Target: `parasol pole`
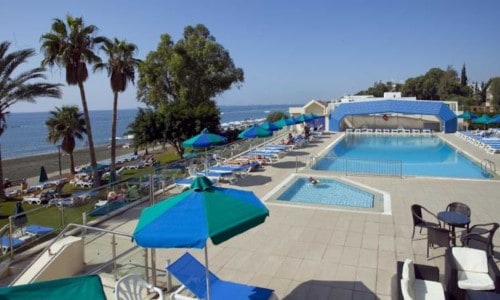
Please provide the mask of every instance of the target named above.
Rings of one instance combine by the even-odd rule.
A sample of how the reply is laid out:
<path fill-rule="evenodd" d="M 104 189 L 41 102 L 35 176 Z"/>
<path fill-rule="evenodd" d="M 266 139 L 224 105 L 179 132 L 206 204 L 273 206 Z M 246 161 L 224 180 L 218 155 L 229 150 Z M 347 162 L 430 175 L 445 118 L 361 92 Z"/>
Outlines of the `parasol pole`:
<path fill-rule="evenodd" d="M 205 242 L 205 262 L 206 288 L 206 299 L 209 300 L 210 300 L 210 284 L 209 273 L 208 256 L 207 244 Z"/>

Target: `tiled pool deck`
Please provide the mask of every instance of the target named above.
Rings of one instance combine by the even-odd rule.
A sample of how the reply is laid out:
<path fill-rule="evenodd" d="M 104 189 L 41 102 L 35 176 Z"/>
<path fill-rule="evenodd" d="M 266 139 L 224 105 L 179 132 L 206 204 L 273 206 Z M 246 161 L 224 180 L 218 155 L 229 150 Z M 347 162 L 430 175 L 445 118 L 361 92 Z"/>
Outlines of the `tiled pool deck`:
<path fill-rule="evenodd" d="M 453 201 L 460 201 L 468 204 L 472 211 L 472 224 L 499 221 L 500 211 L 499 199 L 500 181 L 460 180 L 421 178 L 386 178 L 350 176 L 348 179 L 390 193 L 393 214 L 347 212 L 317 208 L 306 208 L 289 205 L 268 204 L 270 216 L 265 223 L 218 246 L 210 245 L 208 253 L 211 270 L 224 279 L 273 288 L 280 299 L 392 299 L 395 288 L 396 261 L 411 258 L 418 263 L 439 266 L 441 278 L 444 272 L 443 248 L 431 249 L 431 260 L 426 259 L 426 236 L 415 233 L 415 240 L 411 241 L 412 225 L 410 206 L 416 202 L 436 213 L 445 209 L 447 204 Z M 262 197 L 295 170 L 295 155 L 317 154 L 341 134 L 326 135 L 305 149 L 298 149 L 278 162 L 237 182 L 234 187 L 250 190 Z M 484 151 L 459 139 L 454 135 L 444 135 L 444 138 L 480 160 L 487 158 L 494 161 L 500 168 L 500 155 L 489 155 Z M 165 263 L 166 258 L 175 259 L 185 250 L 159 250 L 157 253 L 159 268 Z M 136 220 L 121 224 L 117 230 L 132 233 Z M 193 249 L 194 254 L 203 262 L 203 251 Z M 494 243 L 500 246 L 500 235 L 497 234 Z"/>
<path fill-rule="evenodd" d="M 444 210 L 449 202 L 458 201 L 468 204 L 472 211 L 472 224 L 500 221 L 500 181 L 435 179 L 429 178 L 391 178 L 350 176 L 348 179 L 391 194 L 392 214 L 346 212 L 319 208 L 307 208 L 269 203 L 270 216 L 265 223 L 218 246 L 210 245 L 208 249 L 210 269 L 223 279 L 273 288 L 280 299 L 392 299 L 395 289 L 396 261 L 411 258 L 418 263 L 438 266 L 442 278 L 444 271 L 444 248 L 430 249 L 432 260 L 426 260 L 426 235 L 415 234 L 416 240 L 411 240 L 412 226 L 410 206 L 416 202 L 435 212 Z M 261 198 L 295 171 L 296 155 L 317 154 L 342 134 L 328 134 L 305 148 L 296 150 L 272 165 L 266 166 L 264 171 L 253 173 L 231 186 L 254 191 Z M 500 154 L 490 155 L 483 150 L 469 144 L 453 135 L 445 135 L 444 138 L 480 160 L 487 158 L 495 162 L 500 168 Z M 132 233 L 137 221 L 138 210 L 128 212 L 132 221 L 120 218 L 104 225 L 120 232 Z M 167 258 L 174 260 L 186 250 L 157 250 L 157 267 L 162 270 Z M 202 250 L 190 250 L 200 261 L 204 260 Z M 500 246 L 500 234 L 497 234 L 494 243 Z"/>

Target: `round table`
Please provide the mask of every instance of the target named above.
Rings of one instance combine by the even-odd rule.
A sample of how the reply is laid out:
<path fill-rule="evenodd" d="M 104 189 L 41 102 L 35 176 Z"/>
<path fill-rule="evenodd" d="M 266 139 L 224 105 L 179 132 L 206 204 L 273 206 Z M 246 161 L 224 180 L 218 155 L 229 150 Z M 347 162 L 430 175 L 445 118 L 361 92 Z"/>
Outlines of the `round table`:
<path fill-rule="evenodd" d="M 467 216 L 461 213 L 452 211 L 442 211 L 437 214 L 438 219 L 451 226 L 452 240 L 453 244 L 456 245 L 455 237 L 455 227 L 458 226 L 462 226 L 466 225 L 470 223 L 470 218 Z"/>

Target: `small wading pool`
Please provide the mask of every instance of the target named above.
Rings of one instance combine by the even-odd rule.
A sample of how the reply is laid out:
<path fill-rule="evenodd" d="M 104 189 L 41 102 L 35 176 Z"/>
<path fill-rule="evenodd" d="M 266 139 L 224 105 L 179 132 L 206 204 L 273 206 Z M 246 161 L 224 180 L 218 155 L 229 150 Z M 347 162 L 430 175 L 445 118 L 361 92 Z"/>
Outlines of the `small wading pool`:
<path fill-rule="evenodd" d="M 281 187 L 270 199 L 279 202 L 286 202 L 300 204 L 307 204 L 324 205 L 337 208 L 341 208 L 353 210 L 361 210 L 383 212 L 383 196 L 379 193 L 336 179 L 323 177 L 313 177 L 320 181 L 316 184 L 309 183 L 308 177 L 296 177 Z"/>

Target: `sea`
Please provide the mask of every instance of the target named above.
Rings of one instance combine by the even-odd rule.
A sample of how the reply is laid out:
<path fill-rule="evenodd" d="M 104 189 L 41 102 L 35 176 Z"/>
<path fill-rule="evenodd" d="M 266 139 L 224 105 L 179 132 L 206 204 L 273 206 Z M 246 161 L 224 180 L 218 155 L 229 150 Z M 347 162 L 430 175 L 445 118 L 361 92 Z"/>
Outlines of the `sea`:
<path fill-rule="evenodd" d="M 57 146 L 47 141 L 48 130 L 44 122 L 50 117 L 49 112 L 31 112 L 29 113 L 11 113 L 7 115 L 6 120 L 7 127 L 0 138 L 1 155 L 2 159 L 9 159 L 58 152 Z M 269 113 L 277 111 L 288 113 L 290 105 L 251 105 L 247 106 L 220 106 L 221 116 L 221 123 L 225 123 L 266 118 Z M 99 111 L 90 111 L 91 124 L 95 147 L 110 144 L 112 110 L 101 110 Z M 122 137 L 127 135 L 128 127 L 134 120 L 138 110 L 136 109 L 124 109 L 118 111 L 117 128 L 117 136 Z M 80 141 L 77 140 L 77 149 L 85 147 L 86 140 Z"/>

